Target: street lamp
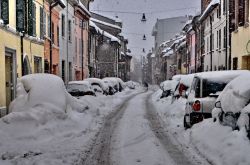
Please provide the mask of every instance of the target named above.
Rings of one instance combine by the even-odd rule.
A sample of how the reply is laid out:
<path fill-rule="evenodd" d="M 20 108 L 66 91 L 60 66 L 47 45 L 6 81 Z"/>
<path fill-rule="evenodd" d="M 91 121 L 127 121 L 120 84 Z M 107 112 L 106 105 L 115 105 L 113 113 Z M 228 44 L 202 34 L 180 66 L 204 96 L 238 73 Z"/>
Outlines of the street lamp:
<path fill-rule="evenodd" d="M 63 8 L 64 9 L 66 7 L 64 3 L 63 4 L 62 0 L 48 0 L 49 5 L 50 21 L 50 74 L 52 74 L 52 66 L 53 64 L 52 59 L 53 61 L 52 54 L 52 9 L 57 6 L 60 5 L 62 9 Z"/>

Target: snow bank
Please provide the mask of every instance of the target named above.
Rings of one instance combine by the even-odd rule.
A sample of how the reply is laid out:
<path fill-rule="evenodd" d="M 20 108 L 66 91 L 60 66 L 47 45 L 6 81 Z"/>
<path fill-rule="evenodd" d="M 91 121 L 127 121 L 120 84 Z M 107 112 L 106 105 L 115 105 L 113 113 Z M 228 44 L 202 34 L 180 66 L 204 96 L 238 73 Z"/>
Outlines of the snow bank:
<path fill-rule="evenodd" d="M 18 80 L 17 89 L 17 97 L 11 104 L 10 108 L 12 112 L 8 115 L 0 119 L 0 165 L 28 165 L 33 164 L 44 165 L 54 165 L 58 164 L 62 165 L 77 164 L 77 162 L 81 160 L 83 153 L 89 148 L 86 148 L 101 126 L 104 118 L 107 115 L 116 107 L 120 105 L 124 99 L 139 91 L 132 92 L 129 90 L 116 94 L 117 95 L 107 97 L 103 95 L 96 97 L 86 96 L 79 99 L 70 96 L 66 91 L 63 81 L 57 76 L 45 74 L 36 74 L 25 76 Z"/>

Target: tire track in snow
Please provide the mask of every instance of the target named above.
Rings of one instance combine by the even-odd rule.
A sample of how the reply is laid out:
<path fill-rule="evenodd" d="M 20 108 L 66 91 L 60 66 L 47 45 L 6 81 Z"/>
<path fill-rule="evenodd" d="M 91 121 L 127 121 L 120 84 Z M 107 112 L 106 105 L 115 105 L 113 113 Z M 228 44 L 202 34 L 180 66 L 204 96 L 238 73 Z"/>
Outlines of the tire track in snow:
<path fill-rule="evenodd" d="M 190 159 L 194 159 L 194 157 L 190 157 L 192 158 L 186 156 L 183 151 L 181 151 L 179 147 L 175 144 L 173 142 L 168 132 L 164 127 L 165 124 L 164 123 L 160 116 L 158 114 L 153 105 L 152 106 L 151 96 L 148 96 L 147 101 L 146 111 L 147 113 L 147 117 L 150 123 L 150 126 L 155 135 L 160 141 L 163 145 L 165 149 L 169 154 L 173 160 L 174 160 L 177 165 L 192 165 L 203 164 L 203 162 L 200 162 L 195 159 L 196 160 L 191 161 Z M 206 164 L 210 164 L 208 161 Z"/>
<path fill-rule="evenodd" d="M 80 162 L 79 165 L 112 165 L 112 161 L 110 160 L 111 148 L 111 141 L 113 133 L 118 124 L 119 121 L 122 117 L 130 100 L 131 100 L 138 95 L 143 93 L 145 92 L 142 92 L 135 94 L 128 98 L 113 112 L 106 117 L 104 125 L 97 134 L 96 137 L 97 137 L 92 145 L 90 149 L 85 156 Z"/>

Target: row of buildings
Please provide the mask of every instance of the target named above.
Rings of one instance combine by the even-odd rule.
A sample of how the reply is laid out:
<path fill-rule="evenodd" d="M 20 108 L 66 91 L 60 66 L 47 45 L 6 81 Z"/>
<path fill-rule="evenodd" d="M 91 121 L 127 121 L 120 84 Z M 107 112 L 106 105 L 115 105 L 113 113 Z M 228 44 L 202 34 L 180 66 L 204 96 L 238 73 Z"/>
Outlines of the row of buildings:
<path fill-rule="evenodd" d="M 201 13 L 194 16 L 177 17 L 158 20 L 153 30 L 152 34 L 155 38 L 155 45 L 152 51 L 147 56 L 144 63 L 144 80 L 154 83 L 159 83 L 164 80 L 171 79 L 174 74 L 186 74 L 206 71 L 227 70 L 238 70 L 242 69 L 246 70 L 250 70 L 250 43 L 249 10 L 250 12 L 249 0 L 201 0 Z M 173 30 L 177 28 L 177 32 Z"/>
<path fill-rule="evenodd" d="M 127 48 L 128 40 L 120 35 L 122 28 L 122 22 L 117 18 L 109 18 L 89 11 L 89 6 L 94 0 L 5 0 L 1 0 L 0 7 L 0 117 L 8 112 L 8 107 L 10 103 L 16 96 L 16 90 L 17 78 L 28 74 L 37 73 L 50 73 L 60 76 L 66 84 L 70 81 L 75 80 L 82 80 L 89 77 L 97 77 L 102 78 L 108 76 L 118 76 L 125 81 L 129 78 L 131 56 L 127 54 Z"/>

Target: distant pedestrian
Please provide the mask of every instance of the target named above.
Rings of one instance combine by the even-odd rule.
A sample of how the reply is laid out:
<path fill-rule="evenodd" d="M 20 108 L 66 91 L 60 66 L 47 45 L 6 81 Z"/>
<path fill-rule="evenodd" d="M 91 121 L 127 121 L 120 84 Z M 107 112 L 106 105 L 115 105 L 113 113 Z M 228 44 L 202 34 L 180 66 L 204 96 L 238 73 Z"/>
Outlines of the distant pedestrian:
<path fill-rule="evenodd" d="M 146 82 L 144 82 L 144 85 L 148 91 L 148 83 Z"/>

